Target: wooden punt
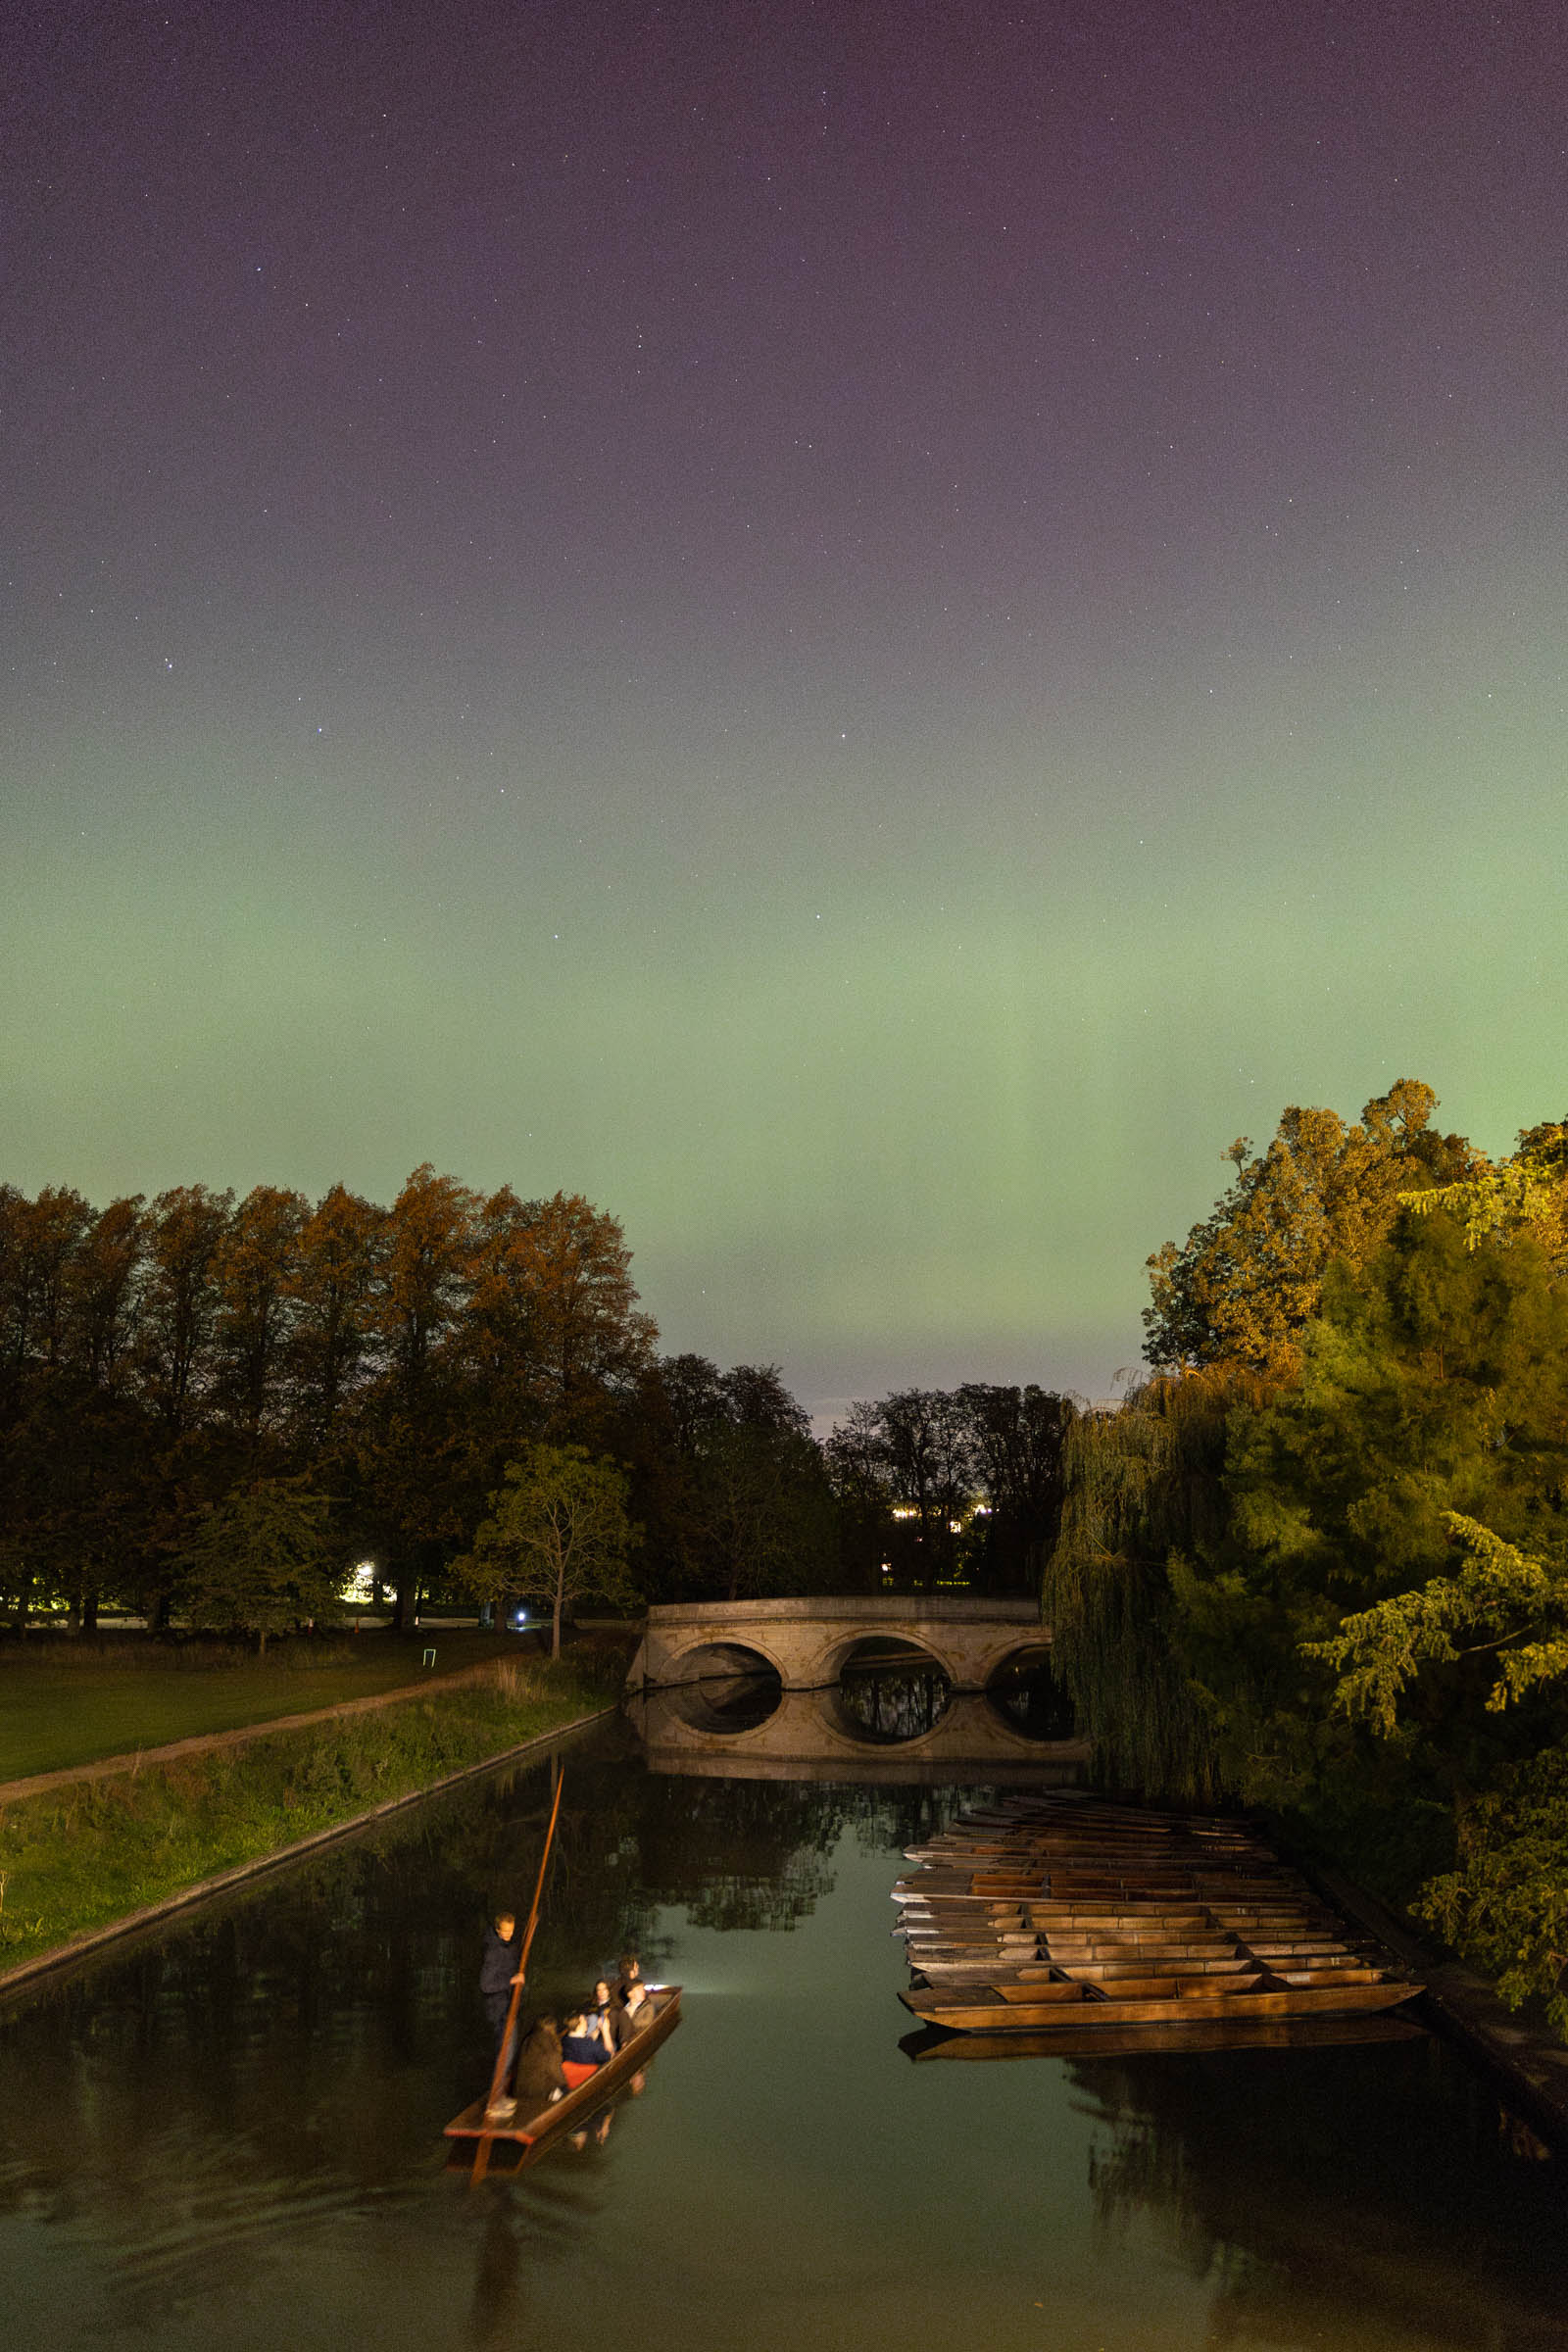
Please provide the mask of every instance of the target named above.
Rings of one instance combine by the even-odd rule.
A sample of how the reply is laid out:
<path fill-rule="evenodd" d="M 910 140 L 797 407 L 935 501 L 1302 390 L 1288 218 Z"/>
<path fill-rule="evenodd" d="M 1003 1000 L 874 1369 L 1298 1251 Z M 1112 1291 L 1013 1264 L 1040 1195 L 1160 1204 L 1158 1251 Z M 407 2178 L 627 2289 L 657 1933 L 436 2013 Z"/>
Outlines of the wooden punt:
<path fill-rule="evenodd" d="M 899 1924 L 906 1933 L 919 1931 L 967 1935 L 1007 1934 L 1034 1934 L 1039 1932 L 1020 1910 L 994 1917 L 982 1911 L 943 1905 L 932 1909 L 909 1907 L 902 1912 Z"/>
<path fill-rule="evenodd" d="M 899 1998 L 921 2021 L 962 2032 L 1006 2031 L 1050 2024 L 1068 2013 L 1079 2023 L 1133 2025 L 1169 2017 L 1175 2004 L 1168 1996 L 1151 2000 L 1106 1998 L 1080 2004 L 1038 1999 L 990 2003 L 976 2000 L 948 2000 L 930 1992 L 922 1994 L 906 1991 Z M 1384 1982 L 1378 1984 L 1255 1989 L 1228 1994 L 1195 1996 L 1181 1999 L 1181 2014 L 1200 2023 L 1203 2019 L 1259 2019 L 1392 2008 L 1411 1998 L 1425 1987 L 1404 1982 Z"/>
<path fill-rule="evenodd" d="M 1035 1945 L 1042 1940 L 1038 1932 L 1031 1929 L 1010 1929 L 989 1932 L 968 1931 L 938 1924 L 916 1922 L 893 1932 L 908 1944 L 941 1945 L 958 1949 L 980 1945 L 999 1947 L 1005 1945 Z"/>
<path fill-rule="evenodd" d="M 1235 2023 L 1195 2023 L 1184 2018 L 1167 2018 L 1139 2027 L 1106 2028 L 1065 2021 L 1051 2028 L 1000 2033 L 957 2033 L 927 2025 L 903 2036 L 898 2046 L 914 2062 L 942 2059 L 974 2062 L 1046 2058 L 1056 2060 L 1114 2058 L 1148 2054 L 1157 2055 L 1355 2046 L 1428 2038 L 1426 2029 L 1406 2017 L 1387 2012 L 1360 2017 L 1313 2017 Z"/>
<path fill-rule="evenodd" d="M 1121 2004 L 1131 2001 L 1229 1997 L 1250 1992 L 1265 1983 L 1261 1972 L 1229 1977 L 1218 1983 L 1211 1979 L 1153 1974 L 1113 1980 L 1107 1983 L 1082 1980 L 1091 1998 L 1102 1998 Z M 1001 1983 L 995 1986 L 1004 2000 L 1013 2004 L 1025 2004 L 1038 1998 L 1039 1987 L 1027 1983 Z"/>
<path fill-rule="evenodd" d="M 1009 1985 L 1044 1985 L 1062 1972 L 1046 1959 L 1027 1959 L 1014 1967 L 1002 1959 L 986 1964 L 975 1959 L 915 1959 L 908 1964 L 931 1983 L 941 1983 L 945 1985 L 994 1985 L 1004 1977 Z"/>
<path fill-rule="evenodd" d="M 1293 1985 L 1351 1984 L 1384 1981 L 1385 1972 L 1374 1967 L 1351 1965 L 1336 1966 L 1331 1969 L 1314 1969 L 1284 1967 L 1274 1964 L 1269 1969 L 1270 1976 L 1276 1981 Z"/>
<path fill-rule="evenodd" d="M 1396 2008 L 1421 1989 L 1382 1965 L 1377 1947 L 1353 1937 L 1299 1874 L 1278 1863 L 1249 1825 L 1114 1804 L 1075 1791 L 1004 1802 L 968 1815 L 953 1832 L 908 1851 L 915 1868 L 895 1888 L 909 1963 L 921 1985 L 905 2003 L 932 2025 L 984 2035 L 1024 2034 L 1038 2018 L 1054 2041 L 1067 2024 L 1085 2034 L 1153 2027 L 1190 2035 L 1235 2020 L 1254 2034 L 1265 2024 Z"/>
<path fill-rule="evenodd" d="M 1236 1943 L 1216 1940 L 1200 1943 L 1189 1941 L 1123 1945 L 1101 1941 L 1083 1944 L 1051 1937 L 1045 1945 L 1054 1961 L 1064 1966 L 1070 1963 L 1082 1965 L 1107 1964 L 1119 1961 L 1141 1967 L 1161 1964 L 1188 1964 L 1209 1959 L 1225 1959 L 1239 1956 Z"/>
<path fill-rule="evenodd" d="M 1332 1958 L 1346 1954 L 1349 1947 L 1344 1940 L 1324 1938 L 1294 1940 L 1282 1940 L 1246 1936 L 1238 1938 L 1246 1943 L 1248 1948 L 1260 1956 L 1299 1959 L 1303 1962 L 1313 1958 Z"/>
<path fill-rule="evenodd" d="M 1133 1976 L 1152 1974 L 1190 1976 L 1198 1979 L 1244 1974 L 1255 1969 L 1255 1964 L 1243 1954 L 1227 1954 L 1223 1956 L 1197 1960 L 1162 1961 L 1157 1959 L 1075 1961 L 1053 1955 L 1053 1964 L 1065 1975 L 1081 1981 L 1114 1983 Z"/>
<path fill-rule="evenodd" d="M 1093 1997 L 1088 1987 L 1072 1982 L 1053 1980 L 1014 1985 L 1010 1981 L 992 1978 L 964 1990 L 970 2001 L 989 1994 L 993 2003 L 998 2000 L 1055 2008 L 1062 2005 L 1083 2004 Z"/>
<path fill-rule="evenodd" d="M 1019 1906 L 1041 1924 L 1124 1922 L 1132 1926 L 1182 1923 L 1207 1926 L 1213 1916 L 1209 1906 L 1191 1893 L 1141 1896 L 1124 1891 L 1105 1897 L 1039 1896 Z"/>
<path fill-rule="evenodd" d="M 551 2104 L 525 2115 L 520 2111 L 506 2123 L 487 2122 L 483 2095 L 444 2128 L 447 2139 L 473 2144 L 487 2139 L 499 2146 L 517 2146 L 521 2151 L 520 2162 L 528 2162 L 562 2132 L 591 2119 L 647 2062 L 679 2021 L 681 1985 L 649 1987 L 649 2000 L 654 2012 L 650 2022 L 589 2079 Z"/>

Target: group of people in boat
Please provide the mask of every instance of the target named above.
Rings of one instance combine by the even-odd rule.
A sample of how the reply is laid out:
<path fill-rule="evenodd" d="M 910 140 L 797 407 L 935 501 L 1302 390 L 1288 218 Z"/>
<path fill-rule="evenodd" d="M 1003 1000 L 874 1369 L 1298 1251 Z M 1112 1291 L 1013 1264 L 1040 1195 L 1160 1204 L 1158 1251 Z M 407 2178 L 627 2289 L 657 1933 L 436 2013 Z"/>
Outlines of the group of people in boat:
<path fill-rule="evenodd" d="M 589 2080 L 596 2069 L 610 2063 L 649 2023 L 654 2012 L 636 1954 L 622 1955 L 616 1976 L 598 1979 L 590 2002 L 561 2018 L 537 2017 L 520 2040 L 515 2023 L 509 2037 L 507 2028 L 514 1988 L 526 1982 L 517 1962 L 519 1947 L 515 1915 L 502 1910 L 486 1930 L 479 1987 L 494 2040 L 495 2089 L 487 2107 L 487 2117 L 504 2121 L 526 2099 L 530 2108 L 552 2103 Z"/>

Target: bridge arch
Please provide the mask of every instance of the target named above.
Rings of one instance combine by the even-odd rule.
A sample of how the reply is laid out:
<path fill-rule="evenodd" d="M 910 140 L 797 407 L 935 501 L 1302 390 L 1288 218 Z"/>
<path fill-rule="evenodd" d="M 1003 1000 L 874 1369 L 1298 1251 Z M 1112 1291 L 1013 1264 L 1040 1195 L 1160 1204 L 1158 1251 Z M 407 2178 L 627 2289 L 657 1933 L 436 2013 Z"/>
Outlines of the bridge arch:
<path fill-rule="evenodd" d="M 769 1673 L 784 1681 L 783 1665 L 768 1643 L 751 1629 L 725 1630 L 718 1640 L 698 1632 L 666 1656 L 659 1681 L 681 1684 L 746 1674 Z"/>
<path fill-rule="evenodd" d="M 846 1670 L 858 1666 L 928 1668 L 944 1674 L 952 1685 L 955 1679 L 951 1662 L 934 1641 L 918 1632 L 893 1633 L 874 1628 L 849 1629 L 827 1643 L 814 1661 L 808 1661 L 806 1687 L 827 1689 L 839 1685 Z"/>

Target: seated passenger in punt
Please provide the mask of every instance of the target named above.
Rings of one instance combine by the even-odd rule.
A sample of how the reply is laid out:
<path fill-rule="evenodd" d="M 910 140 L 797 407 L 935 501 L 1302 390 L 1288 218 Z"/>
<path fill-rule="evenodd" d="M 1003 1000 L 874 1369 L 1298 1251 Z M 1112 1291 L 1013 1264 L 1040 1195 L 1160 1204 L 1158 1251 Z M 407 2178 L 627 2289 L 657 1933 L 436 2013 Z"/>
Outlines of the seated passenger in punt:
<path fill-rule="evenodd" d="M 614 1994 L 615 2002 L 624 2008 L 630 1986 L 634 1984 L 642 1984 L 642 1975 L 638 1958 L 634 1953 L 621 1957 Z"/>
<path fill-rule="evenodd" d="M 608 2052 L 612 2055 L 621 2047 L 629 2035 L 624 2009 L 615 2003 L 608 1979 L 601 1978 L 595 1984 L 592 2006 L 587 2013 L 588 2032 L 603 2041 Z"/>
<path fill-rule="evenodd" d="M 625 2002 L 618 2014 L 620 2046 L 646 2028 L 653 2020 L 654 2008 L 645 1985 L 639 1977 L 628 1984 Z"/>
<path fill-rule="evenodd" d="M 486 2109 L 487 2121 L 510 2121 L 519 2109 L 528 2116 L 561 2099 L 569 2083 L 563 2060 L 562 2038 L 555 2021 L 545 2016 L 534 2022 L 518 2047 L 510 2096 L 505 2092 Z"/>
<path fill-rule="evenodd" d="M 579 2082 L 587 2079 L 586 2073 L 572 2070 L 593 2070 L 609 2062 L 613 2052 L 598 2032 L 591 2030 L 587 2012 L 579 2011 L 567 2017 L 565 2031 L 561 2042 L 561 2058 L 568 2080 Z"/>

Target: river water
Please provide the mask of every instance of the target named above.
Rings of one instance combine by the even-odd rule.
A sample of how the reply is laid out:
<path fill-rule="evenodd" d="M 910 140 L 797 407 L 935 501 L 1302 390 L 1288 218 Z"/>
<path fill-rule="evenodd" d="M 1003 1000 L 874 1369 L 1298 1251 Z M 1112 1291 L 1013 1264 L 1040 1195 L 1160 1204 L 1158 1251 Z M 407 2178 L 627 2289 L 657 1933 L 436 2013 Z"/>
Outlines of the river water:
<path fill-rule="evenodd" d="M 544 2005 L 565 2000 L 630 1942 L 652 1977 L 685 1984 L 685 2016 L 607 2132 L 475 2190 L 445 2169 L 441 2126 L 482 2083 L 488 2053 L 474 1984 L 484 1912 L 503 1898 L 525 1910 L 551 1788 L 547 1766 L 470 1786 L 0 2016 L 0 2304 L 6 2341 L 32 2352 L 118 2346 L 142 2352 L 371 2352 L 479 2347 L 649 2352 L 1162 2352 L 1200 2345 L 1568 2352 L 1568 2208 L 1562 2165 L 1518 2152 L 1491 2089 L 1436 2038 L 1332 2048 L 979 2064 L 910 2060 L 890 1889 L 904 1845 L 956 1810 L 959 1790 L 656 1776 L 618 1727 L 569 1747 L 560 1850 L 529 1985 Z"/>

